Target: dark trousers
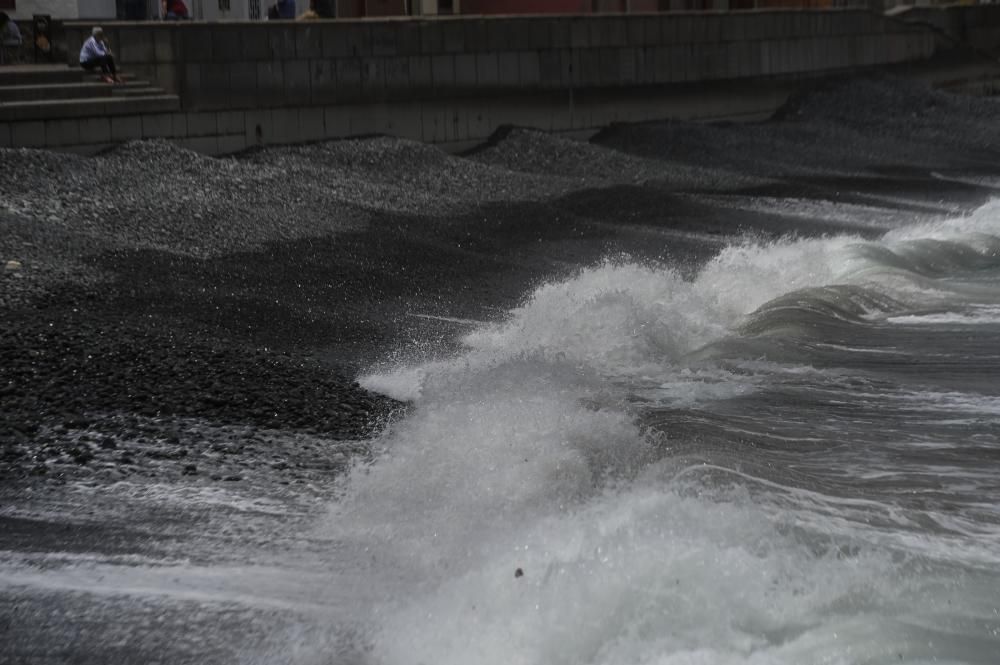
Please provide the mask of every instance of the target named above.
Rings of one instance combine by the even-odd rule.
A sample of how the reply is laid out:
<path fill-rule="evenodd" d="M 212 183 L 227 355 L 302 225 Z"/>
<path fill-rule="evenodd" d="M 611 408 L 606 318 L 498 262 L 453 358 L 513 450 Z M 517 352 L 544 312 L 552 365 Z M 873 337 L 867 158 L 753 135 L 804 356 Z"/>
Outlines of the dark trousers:
<path fill-rule="evenodd" d="M 115 76 L 116 74 L 116 69 L 113 57 L 110 54 L 79 63 L 82 68 L 89 72 L 99 67 L 103 73 Z"/>

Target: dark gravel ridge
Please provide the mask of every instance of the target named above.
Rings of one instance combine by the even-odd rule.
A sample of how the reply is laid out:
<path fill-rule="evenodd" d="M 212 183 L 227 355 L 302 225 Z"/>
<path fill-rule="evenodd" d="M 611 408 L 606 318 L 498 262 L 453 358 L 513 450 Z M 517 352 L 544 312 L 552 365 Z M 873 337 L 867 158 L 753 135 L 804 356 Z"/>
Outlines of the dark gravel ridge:
<path fill-rule="evenodd" d="M 672 191 L 694 188 L 724 191 L 763 185 L 773 181 L 745 172 L 738 172 L 722 166 L 704 167 L 692 162 L 674 161 L 669 152 L 658 153 L 655 157 L 634 155 L 622 151 L 535 130 L 519 128 L 505 128 L 497 132 L 498 136 L 483 147 L 471 153 L 468 158 L 477 163 L 517 170 L 550 177 L 554 174 L 576 178 L 593 188 L 654 183 L 658 189 Z"/>
<path fill-rule="evenodd" d="M 593 140 L 595 144 L 640 158 L 673 160 L 757 175 L 768 179 L 799 178 L 810 175 L 886 175 L 886 169 L 980 169 L 995 174 L 1000 142 L 1000 129 L 995 121 L 1000 100 L 948 94 L 914 81 L 885 77 L 858 79 L 833 79 L 795 94 L 771 121 L 746 125 L 704 124 L 685 122 L 660 122 L 614 125 L 600 132 Z"/>
<path fill-rule="evenodd" d="M 166 459 L 188 460 L 186 450 L 205 442 L 186 433 L 195 421 L 240 430 L 245 441 L 255 441 L 264 430 L 299 432 L 332 442 L 366 438 L 400 405 L 361 390 L 352 378 L 301 353 L 249 347 L 232 339 L 219 338 L 184 327 L 182 322 L 154 318 L 114 320 L 71 312 L 53 312 L 27 317 L 10 316 L 0 322 L 0 354 L 5 360 L 0 376 L 0 417 L 6 424 L 0 435 L 0 481 L 48 474 L 55 463 L 59 479 L 83 475 L 96 463 L 114 459 L 127 472 L 147 473 L 144 462 Z M 60 467 L 59 461 L 74 461 L 80 469 Z"/>

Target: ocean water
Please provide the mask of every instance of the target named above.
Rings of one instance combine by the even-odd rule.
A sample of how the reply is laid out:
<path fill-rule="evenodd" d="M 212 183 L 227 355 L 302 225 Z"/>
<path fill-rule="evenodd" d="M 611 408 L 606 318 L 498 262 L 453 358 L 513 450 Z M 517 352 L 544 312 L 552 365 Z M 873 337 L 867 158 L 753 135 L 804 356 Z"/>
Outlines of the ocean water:
<path fill-rule="evenodd" d="M 381 368 L 362 378 L 363 386 L 414 403 L 380 438 L 374 462 L 358 463 L 343 483 L 327 526 L 339 544 L 336 571 L 356 592 L 347 602 L 359 622 L 358 659 L 387 664 L 809 664 L 960 663 L 996 665 L 1000 655 L 1000 201 L 966 214 L 931 222 L 894 220 L 879 238 L 848 235 L 728 244 L 692 278 L 664 266 L 615 257 L 538 287 L 499 322 L 470 325 L 454 357 Z"/>

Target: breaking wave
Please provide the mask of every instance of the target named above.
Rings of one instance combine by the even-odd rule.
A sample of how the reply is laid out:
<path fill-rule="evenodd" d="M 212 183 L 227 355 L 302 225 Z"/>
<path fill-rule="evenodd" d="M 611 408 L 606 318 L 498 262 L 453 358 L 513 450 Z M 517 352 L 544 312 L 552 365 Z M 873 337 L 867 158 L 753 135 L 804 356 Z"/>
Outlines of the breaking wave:
<path fill-rule="evenodd" d="M 922 338 L 893 336 L 915 317 L 979 311 L 993 312 L 1000 301 L 1000 208 L 992 202 L 966 217 L 893 229 L 875 242 L 852 236 L 729 245 L 689 281 L 667 267 L 610 260 L 538 288 L 501 322 L 481 327 L 462 338 L 466 351 L 454 358 L 405 366 L 363 377 L 363 386 L 414 402 L 410 413 L 386 431 L 375 463 L 358 466 L 346 482 L 333 527 L 347 545 L 347 569 L 361 561 L 375 588 L 368 655 L 379 663 L 780 663 L 989 662 L 1000 646 L 995 568 L 1000 561 L 1000 512 L 967 490 L 973 473 L 958 463 L 909 456 L 927 431 L 912 430 L 892 375 L 851 369 L 880 356 L 871 339 L 891 339 L 892 354 Z M 809 367 L 796 347 L 826 348 L 829 367 Z M 978 404 L 995 409 L 995 398 L 950 394 L 975 413 Z M 968 434 L 944 428 L 934 436 L 963 445 Z M 902 473 L 925 500 L 896 492 Z M 927 483 L 933 469 L 956 482 Z M 872 461 L 860 467 L 852 450 L 865 451 Z M 814 402 L 828 421 L 809 420 Z"/>

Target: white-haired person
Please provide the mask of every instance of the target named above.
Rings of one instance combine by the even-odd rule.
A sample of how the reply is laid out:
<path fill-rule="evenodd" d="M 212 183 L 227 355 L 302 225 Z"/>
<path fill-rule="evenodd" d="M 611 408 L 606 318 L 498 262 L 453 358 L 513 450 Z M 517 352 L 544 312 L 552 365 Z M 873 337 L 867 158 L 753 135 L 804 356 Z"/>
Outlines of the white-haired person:
<path fill-rule="evenodd" d="M 100 67 L 103 80 L 108 83 L 119 82 L 112 53 L 101 27 L 94 27 L 90 38 L 85 41 L 81 49 L 79 59 L 82 68 L 88 71 L 93 71 Z"/>

